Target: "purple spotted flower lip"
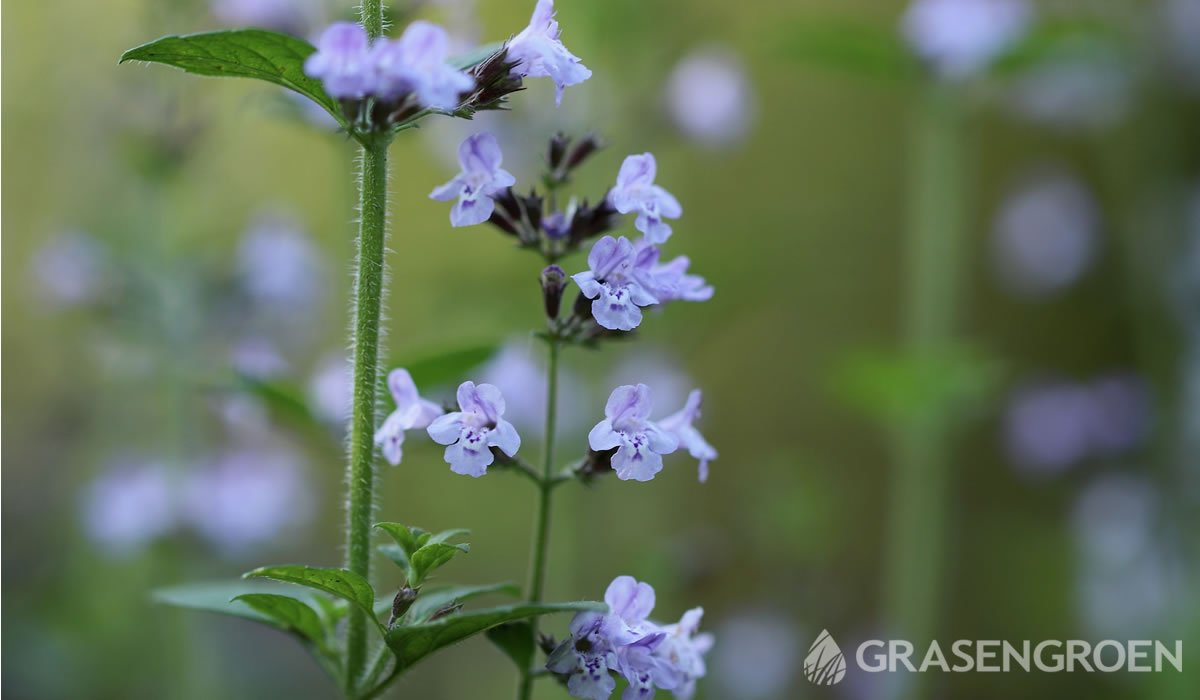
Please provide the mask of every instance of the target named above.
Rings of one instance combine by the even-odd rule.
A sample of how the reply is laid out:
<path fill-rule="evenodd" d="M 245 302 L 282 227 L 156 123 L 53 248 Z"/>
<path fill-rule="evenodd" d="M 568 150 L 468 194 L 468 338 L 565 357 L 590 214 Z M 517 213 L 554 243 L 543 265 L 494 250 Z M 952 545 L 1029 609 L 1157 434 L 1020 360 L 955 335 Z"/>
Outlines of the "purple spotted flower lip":
<path fill-rule="evenodd" d="M 714 447 L 708 443 L 697 429 L 692 425 L 700 416 L 702 394 L 698 388 L 690 392 L 685 405 L 681 410 L 657 422 L 660 427 L 674 436 L 682 448 L 686 449 L 691 456 L 699 461 L 699 480 L 702 484 L 708 479 L 709 462 L 717 458 L 718 454 Z"/>
<path fill-rule="evenodd" d="M 415 21 L 407 27 L 401 37 L 395 41 L 379 40 L 371 48 L 371 61 L 375 76 L 374 95 L 385 100 L 392 100 L 411 93 L 422 106 L 447 110 L 457 107 L 460 102 L 460 95 L 474 88 L 474 79 L 448 64 L 450 40 L 445 30 L 439 26 L 426 21 Z"/>
<path fill-rule="evenodd" d="M 625 159 L 618 174 L 616 185 L 610 192 L 608 197 L 611 204 L 622 214 L 637 212 L 636 227 L 652 244 L 666 243 L 672 232 L 671 226 L 662 219 L 680 217 L 683 211 L 677 199 L 663 188 L 654 183 L 656 175 L 656 160 L 651 153 L 629 156 Z"/>
<path fill-rule="evenodd" d="M 458 156 L 462 171 L 450 181 L 437 188 L 430 194 L 430 198 L 440 201 L 458 200 L 451 210 L 450 219 L 453 226 L 458 227 L 473 225 L 487 221 L 495 210 L 495 203 L 492 197 L 499 194 L 516 183 L 513 175 L 501 167 L 502 153 L 495 137 L 490 132 L 481 132 L 465 139 L 460 146 Z"/>
<path fill-rule="evenodd" d="M 340 99 L 361 99 L 374 89 L 374 73 L 368 36 L 360 25 L 350 22 L 337 22 L 326 28 L 317 41 L 317 51 L 307 58 L 303 69 L 308 76 L 321 79 L 326 91 L 333 97 Z"/>
<path fill-rule="evenodd" d="M 556 85 L 556 103 L 560 105 L 565 87 L 579 84 L 591 77 L 591 70 L 582 64 L 581 60 L 570 52 L 560 40 L 561 32 L 555 16 L 553 0 L 538 0 L 529 25 L 507 44 L 507 58 L 514 63 L 513 73 L 525 77 L 550 77 Z"/>
<path fill-rule="evenodd" d="M 445 414 L 432 421 L 427 430 L 430 437 L 439 444 L 446 445 L 445 458 L 455 473 L 476 477 L 483 476 L 494 459 L 491 448 L 496 447 L 510 457 L 515 455 L 522 442 L 513 425 L 502 418 L 505 411 L 505 402 L 498 387 L 490 384 L 478 384 L 468 381 L 459 386 L 457 395 L 460 411 Z"/>
<path fill-rule="evenodd" d="M 406 430 L 427 428 L 435 419 L 443 414 L 441 407 L 434 403 L 421 398 L 409 372 L 401 367 L 392 371 L 388 377 L 388 386 L 396 406 L 394 410 L 375 433 L 374 438 L 375 444 L 380 447 L 385 458 L 391 465 L 398 465 L 402 459 L 402 447 Z"/>
<path fill-rule="evenodd" d="M 659 300 L 645 284 L 645 279 L 635 270 L 636 256 L 634 245 L 624 237 L 617 239 L 606 235 L 594 244 L 588 256 L 589 270 L 572 276 L 586 298 L 593 299 L 592 312 L 597 323 L 606 329 L 628 331 L 637 327 L 642 319 L 641 307 L 657 304 Z"/>
<path fill-rule="evenodd" d="M 663 468 L 662 455 L 674 452 L 679 444 L 677 438 L 649 419 L 652 408 L 649 388 L 644 384 L 620 386 L 612 392 L 605 409 L 605 419 L 596 425 L 589 433 L 589 445 L 594 451 L 617 450 L 610 461 L 619 479 L 626 480 L 649 481 Z"/>

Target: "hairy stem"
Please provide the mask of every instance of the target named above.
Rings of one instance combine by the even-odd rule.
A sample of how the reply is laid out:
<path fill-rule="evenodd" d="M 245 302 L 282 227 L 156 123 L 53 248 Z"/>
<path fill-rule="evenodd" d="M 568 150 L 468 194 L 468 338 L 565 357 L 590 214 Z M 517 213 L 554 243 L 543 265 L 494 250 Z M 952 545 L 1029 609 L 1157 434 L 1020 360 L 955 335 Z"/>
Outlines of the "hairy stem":
<path fill-rule="evenodd" d="M 914 122 L 913 168 L 906 254 L 908 286 L 903 318 L 905 355 L 911 362 L 935 361 L 954 339 L 966 229 L 966 198 L 970 190 L 965 164 L 965 124 L 961 106 L 952 92 L 936 86 L 920 97 Z M 951 418 L 943 406 L 900 421 L 893 426 L 892 445 L 894 469 L 885 579 L 884 604 L 890 633 L 921 644 L 930 642 L 937 628 L 937 609 L 941 593 L 947 514 L 946 492 L 950 454 Z M 924 697 L 928 692 L 916 678 L 898 694 L 906 698 Z"/>
<path fill-rule="evenodd" d="M 558 361 L 560 349 L 560 340 L 552 339 L 547 342 L 549 346 L 547 369 L 547 401 L 545 423 L 545 442 L 541 480 L 539 484 L 539 504 L 532 548 L 528 587 L 528 600 L 535 603 L 542 601 L 549 539 L 551 504 L 551 497 L 555 483 L 553 471 L 557 408 Z M 531 669 L 523 669 L 518 687 L 517 696 L 519 700 L 530 700 L 534 677 Z M 536 646 L 538 632 L 538 621 L 536 617 L 530 620 L 532 637 Z"/>
<path fill-rule="evenodd" d="M 381 139 L 368 142 L 362 149 L 360 226 L 358 241 L 358 258 L 355 277 L 355 304 L 353 334 L 354 371 L 353 382 L 353 416 L 350 434 L 349 501 L 347 516 L 347 568 L 369 580 L 374 500 L 374 435 L 382 293 L 384 281 L 384 251 L 387 186 L 387 142 Z M 348 620 L 346 644 L 347 656 L 346 686 L 352 691 L 362 670 L 366 652 L 367 621 L 363 612 L 351 609 Z"/>

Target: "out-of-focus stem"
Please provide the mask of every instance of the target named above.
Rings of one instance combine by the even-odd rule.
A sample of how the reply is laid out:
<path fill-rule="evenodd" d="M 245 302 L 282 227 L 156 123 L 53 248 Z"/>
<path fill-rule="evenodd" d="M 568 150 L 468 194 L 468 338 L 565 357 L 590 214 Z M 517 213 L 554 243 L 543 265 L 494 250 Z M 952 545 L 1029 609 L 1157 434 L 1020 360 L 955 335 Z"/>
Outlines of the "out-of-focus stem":
<path fill-rule="evenodd" d="M 902 317 L 905 358 L 924 366 L 939 359 L 953 339 L 958 307 L 966 232 L 967 197 L 970 191 L 966 161 L 964 113 L 952 88 L 932 86 L 919 98 L 913 118 L 911 190 L 906 249 L 907 287 Z M 950 449 L 950 417 L 942 405 L 929 410 L 923 407 L 892 426 L 893 474 L 883 596 L 887 634 L 898 635 L 921 646 L 935 635 L 942 585 L 947 506 L 946 500 Z M 915 698 L 924 696 L 917 673 L 894 697 Z"/>
<path fill-rule="evenodd" d="M 560 349 L 560 340 L 551 338 L 548 342 L 547 385 L 547 411 L 545 419 L 545 442 L 541 481 L 539 485 L 539 503 L 536 518 L 528 586 L 528 601 L 541 602 L 543 596 L 550 527 L 551 497 L 555 484 L 553 472 L 557 406 L 558 361 Z M 522 669 L 517 694 L 518 700 L 530 700 L 534 678 L 530 669 Z M 538 624 L 536 616 L 530 623 L 535 645 L 538 637 Z"/>

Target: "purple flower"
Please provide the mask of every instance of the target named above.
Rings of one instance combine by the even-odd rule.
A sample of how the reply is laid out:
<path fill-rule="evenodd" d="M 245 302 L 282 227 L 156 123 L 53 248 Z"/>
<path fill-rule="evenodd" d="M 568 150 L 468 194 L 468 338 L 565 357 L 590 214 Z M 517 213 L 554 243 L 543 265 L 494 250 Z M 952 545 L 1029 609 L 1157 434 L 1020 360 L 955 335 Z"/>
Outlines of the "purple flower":
<path fill-rule="evenodd" d="M 85 534 L 114 556 L 128 556 L 146 544 L 170 532 L 176 525 L 176 498 L 167 469 L 156 463 L 135 463 L 115 469 L 99 476 L 89 487 L 83 502 L 83 522 Z"/>
<path fill-rule="evenodd" d="M 433 420 L 427 429 L 429 435 L 437 444 L 446 445 L 445 458 L 455 473 L 476 477 L 483 476 L 494 459 L 491 448 L 496 447 L 510 457 L 515 455 L 521 444 L 520 437 L 511 423 L 502 419 L 505 409 L 505 402 L 498 388 L 490 384 L 479 384 L 468 381 L 458 386 L 457 397 L 461 412 L 448 413 Z"/>
<path fill-rule="evenodd" d="M 1026 31 L 1031 21 L 1032 12 L 1025 0 L 915 0 L 903 17 L 902 32 L 915 53 L 931 64 L 935 72 L 941 77 L 953 80 L 965 79 L 987 68 L 995 58 Z"/>
<path fill-rule="evenodd" d="M 375 77 L 375 96 L 390 101 L 409 93 L 414 94 L 419 102 L 426 107 L 448 110 L 459 106 L 461 94 L 474 88 L 474 79 L 448 64 L 449 39 L 444 29 L 437 25 L 426 21 L 416 21 L 409 25 L 396 41 L 378 40 L 371 48 L 370 55 Z"/>
<path fill-rule="evenodd" d="M 563 641 L 548 657 L 547 668 L 552 672 L 568 676 L 568 692 L 573 697 L 589 700 L 605 700 L 611 696 L 616 684 L 610 673 L 610 662 L 615 667 L 616 661 L 615 650 L 605 632 L 605 616 L 597 613 L 580 613 L 574 617 L 569 627 L 570 637 Z"/>
<path fill-rule="evenodd" d="M 707 480 L 709 462 L 717 458 L 717 451 L 708 443 L 697 429 L 691 424 L 700 417 L 702 395 L 699 389 L 691 391 L 684 407 L 676 413 L 657 422 L 660 427 L 674 436 L 678 442 L 691 456 L 699 461 L 699 480 L 702 484 Z"/>
<path fill-rule="evenodd" d="M 713 646 L 714 638 L 712 634 L 699 632 L 699 627 L 703 614 L 703 608 L 697 607 L 686 611 L 678 623 L 662 627 L 665 637 L 662 643 L 655 651 L 656 656 L 666 661 L 669 665 L 680 677 L 679 683 L 673 690 L 675 696 L 680 700 L 689 700 L 694 694 L 697 679 L 704 677 L 707 671 L 704 657 Z"/>
<path fill-rule="evenodd" d="M 666 89 L 668 109 L 674 122 L 688 136 L 706 146 L 715 147 L 732 146 L 743 139 L 754 118 L 754 97 L 741 62 L 735 54 L 722 47 L 706 47 L 692 53 L 681 61 L 673 70 Z"/>
<path fill-rule="evenodd" d="M 307 58 L 304 65 L 305 75 L 322 80 L 325 89 L 332 97 L 340 99 L 361 99 L 374 88 L 375 78 L 368 36 L 360 25 L 350 22 L 337 22 L 326 28 L 317 41 L 317 51 Z"/>
<path fill-rule="evenodd" d="M 602 451 L 618 448 L 610 461 L 619 479 L 626 480 L 649 481 L 663 468 L 662 455 L 674 452 L 678 446 L 678 439 L 648 419 L 652 409 L 649 388 L 644 384 L 619 386 L 612 392 L 605 409 L 605 419 L 596 425 L 589 433 L 589 445 L 593 450 Z"/>
<path fill-rule="evenodd" d="M 594 244 L 588 256 L 589 271 L 576 274 L 573 278 L 587 298 L 593 299 L 592 312 L 596 320 L 602 327 L 612 330 L 632 330 L 640 324 L 642 317 L 641 307 L 657 304 L 659 300 L 644 284 L 644 275 L 638 274 L 635 264 L 637 260 L 634 245 L 623 237 L 616 239 L 606 235 Z"/>
<path fill-rule="evenodd" d="M 676 198 L 660 186 L 654 184 L 656 173 L 656 160 L 650 152 L 626 157 L 620 169 L 615 186 L 608 195 L 610 203 L 623 215 L 634 211 L 638 213 L 635 225 L 651 243 L 660 244 L 665 242 L 672 233 L 671 226 L 664 222 L 663 218 L 679 218 L 682 214 L 682 208 Z"/>
<path fill-rule="evenodd" d="M 262 212 L 255 217 L 238 246 L 237 255 L 237 270 L 240 281 L 252 301 L 280 315 L 303 316 L 306 322 L 310 320 L 312 311 L 319 301 L 325 285 L 323 279 L 325 272 L 320 253 L 303 227 L 292 216 L 277 212 Z"/>
<path fill-rule="evenodd" d="M 430 194 L 430 198 L 440 201 L 448 201 L 457 197 L 458 201 L 451 210 L 450 219 L 453 227 L 474 225 L 487 221 L 493 213 L 495 206 L 492 196 L 515 184 L 515 178 L 507 171 L 501 168 L 502 154 L 496 138 L 490 132 L 481 132 L 465 139 L 459 146 L 458 156 L 462 171 L 450 181 L 437 188 Z"/>
<path fill-rule="evenodd" d="M 437 404 L 421 398 L 409 372 L 402 368 L 396 368 L 388 375 L 388 386 L 396 407 L 375 433 L 373 442 L 380 447 L 385 458 L 392 466 L 401 463 L 403 442 L 406 430 L 427 428 L 444 411 Z"/>
<path fill-rule="evenodd" d="M 667 263 L 659 264 L 660 250 L 646 239 L 634 245 L 634 268 L 636 277 L 645 288 L 662 303 L 677 300 L 698 302 L 710 300 L 715 290 L 700 276 L 686 274 L 691 260 L 685 256 L 679 256 Z"/>
<path fill-rule="evenodd" d="M 320 12 L 319 0 L 211 0 L 210 6 L 215 17 L 227 25 L 260 27 L 297 34 L 304 33 L 305 29 Z"/>
<path fill-rule="evenodd" d="M 512 73 L 526 77 L 550 77 L 556 85 L 556 104 L 560 104 L 565 87 L 581 83 L 591 77 L 591 71 L 563 45 L 560 39 L 561 32 L 554 16 L 553 0 L 538 0 L 529 25 L 507 44 L 507 59 L 516 63 Z"/>

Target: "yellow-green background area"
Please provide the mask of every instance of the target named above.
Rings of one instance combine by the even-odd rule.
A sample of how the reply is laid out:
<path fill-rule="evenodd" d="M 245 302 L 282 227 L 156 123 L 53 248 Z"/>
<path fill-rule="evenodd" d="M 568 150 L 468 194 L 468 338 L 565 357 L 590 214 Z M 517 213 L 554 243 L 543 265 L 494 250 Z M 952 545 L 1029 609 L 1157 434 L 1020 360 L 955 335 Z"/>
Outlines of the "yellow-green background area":
<path fill-rule="evenodd" d="M 601 132 L 608 143 L 572 185 L 596 198 L 611 183 L 624 154 L 654 151 L 660 180 L 685 206 L 667 253 L 686 253 L 717 289 L 714 300 L 648 314 L 637 342 L 565 353 L 564 366 L 599 387 L 578 411 L 598 420 L 609 367 L 647 352 L 664 359 L 705 390 L 704 434 L 721 451 L 708 484 L 696 483 L 692 461 L 676 456 L 655 481 L 568 485 L 558 490 L 547 593 L 551 599 L 600 598 L 609 579 L 624 572 L 654 583 L 662 620 L 702 604 L 708 630 L 749 615 L 777 620 L 795 636 L 794 678 L 773 698 L 871 697 L 869 683 L 814 689 L 798 673 L 804 652 L 822 628 L 846 643 L 883 634 L 884 563 L 891 546 L 887 515 L 893 463 L 886 426 L 871 402 L 923 400 L 884 370 L 845 392 L 845 368 L 856 356 L 887 357 L 898 347 L 904 298 L 911 111 L 921 92 L 907 84 L 802 61 L 792 41 L 808 18 L 844 17 L 893 36 L 901 2 L 842 1 L 564 0 L 558 4 L 566 42 L 596 73 L 590 82 L 568 90 L 560 111 L 545 80 L 516 96 L 507 123 L 508 162 L 522 183 L 534 182 L 543 141 L 554 129 Z M 121 51 L 158 35 L 218 28 L 201 2 L 6 2 L 3 13 L 3 237 L 4 691 L 11 698 L 322 698 L 336 692 L 293 641 L 251 624 L 153 606 L 147 591 L 182 581 L 230 578 L 261 563 L 340 564 L 343 462 L 336 435 L 291 436 L 304 451 L 317 506 L 315 522 L 271 545 L 224 559 L 190 535 L 171 536 L 132 556 L 114 559 L 90 543 L 78 514 L 84 489 L 116 454 L 170 456 L 183 463 L 220 450 L 228 439 L 213 412 L 212 386 L 229 379 L 229 338 L 238 310 L 214 311 L 207 297 L 230 284 L 236 242 L 255 212 L 268 204 L 292 211 L 316 240 L 328 266 L 328 304 L 311 318 L 319 341 L 293 351 L 299 375 L 344 346 L 353 240 L 354 149 L 342 139 L 277 116 L 275 87 L 207 79 L 156 66 L 116 65 Z M 1078 602 L 1079 553 L 1070 525 L 1075 497 L 1097 475 L 1116 470 L 1150 479 L 1164 497 L 1160 519 L 1194 584 L 1197 462 L 1178 454 L 1181 333 L 1162 303 L 1162 280 L 1180 235 L 1164 229 L 1154 195 L 1200 178 L 1196 101 L 1151 78 L 1124 124 L 1103 132 L 1054 132 L 1016 120 L 981 93 L 969 96 L 969 216 L 960 273 L 961 338 L 986 360 L 990 385 L 963 414 L 949 460 L 943 587 L 936 605 L 938 639 L 1088 638 Z M 393 147 L 386 355 L 403 359 L 526 335 L 541 324 L 537 260 L 488 227 L 451 230 L 446 206 L 425 196 L 454 171 L 443 154 L 456 136 L 439 127 L 403 133 Z M 1000 425 L 1007 389 L 1043 373 L 1084 380 L 1113 370 L 1147 376 L 1155 400 L 1153 433 L 1143 448 L 1106 463 L 1089 462 L 1053 479 L 1023 479 L 1004 456 Z M 987 257 L 991 220 L 1007 189 L 1032 165 L 1066 163 L 1093 188 L 1104 216 L 1100 259 L 1078 285 L 1044 303 L 1017 302 L 997 288 Z M 440 574 L 454 581 L 524 580 L 535 494 L 527 482 L 503 473 L 476 480 L 451 474 L 433 445 L 412 435 L 401 467 L 380 469 L 380 519 L 472 530 L 472 550 Z M 87 230 L 152 279 L 136 320 L 47 308 L 30 273 L 30 256 L 59 230 Z M 662 89 L 672 66 L 692 49 L 714 43 L 729 47 L 746 65 L 757 116 L 745 141 L 716 150 L 686 140 L 664 114 Z M 962 674 L 934 679 L 928 698 L 1192 697 L 1190 672 L 1178 674 Z M 503 656 L 479 638 L 435 656 L 402 678 L 392 696 L 424 699 L 509 697 L 514 671 Z M 484 38 L 501 39 L 523 27 L 532 2 L 487 0 L 479 12 Z M 1195 584 L 1170 601 L 1161 639 L 1196 638 Z M 738 698 L 735 668 L 713 662 L 701 698 Z M 380 558 L 377 579 L 381 591 L 400 583 L 400 574 Z M 186 146 L 165 157 L 153 144 L 185 136 Z M 558 448 L 564 460 L 585 447 L 578 433 Z M 114 355 L 140 367 L 141 372 L 113 372 Z M 543 681 L 538 698 L 564 697 L 565 691 Z M 543 627 L 562 635 L 567 619 L 551 618 Z M 574 273 L 585 263 L 579 254 L 563 262 Z M 1152 3 L 1129 3 L 1135 17 Z"/>

